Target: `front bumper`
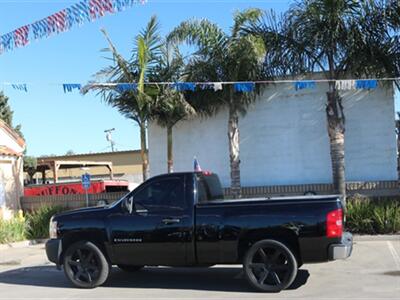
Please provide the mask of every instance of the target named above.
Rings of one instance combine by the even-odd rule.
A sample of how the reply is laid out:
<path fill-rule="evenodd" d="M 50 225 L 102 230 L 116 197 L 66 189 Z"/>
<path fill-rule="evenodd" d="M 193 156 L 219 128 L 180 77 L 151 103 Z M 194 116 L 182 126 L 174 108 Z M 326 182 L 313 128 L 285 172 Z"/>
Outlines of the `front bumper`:
<path fill-rule="evenodd" d="M 353 238 L 351 233 L 347 232 L 345 232 L 342 236 L 341 242 L 337 244 L 333 244 L 329 246 L 329 260 L 345 259 L 347 258 L 351 255 L 353 246 Z"/>
<path fill-rule="evenodd" d="M 46 250 L 46 253 L 48 260 L 56 264 L 58 268 L 59 266 L 60 268 L 61 263 L 62 243 L 60 239 L 51 239 L 47 241 L 45 246 Z"/>

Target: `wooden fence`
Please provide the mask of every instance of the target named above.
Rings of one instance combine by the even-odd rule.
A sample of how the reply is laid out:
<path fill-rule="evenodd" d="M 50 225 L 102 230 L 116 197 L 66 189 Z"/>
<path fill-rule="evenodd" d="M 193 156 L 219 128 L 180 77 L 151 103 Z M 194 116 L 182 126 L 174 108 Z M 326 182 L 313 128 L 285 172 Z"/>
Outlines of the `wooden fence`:
<path fill-rule="evenodd" d="M 21 206 L 24 211 L 29 211 L 37 209 L 42 206 L 59 206 L 64 207 L 68 209 L 73 209 L 77 208 L 86 207 L 86 196 L 83 194 L 73 194 L 75 195 L 53 196 L 48 196 L 26 197 L 21 197 Z M 109 203 L 111 203 L 119 199 L 124 196 L 127 192 L 116 192 L 114 193 L 89 194 L 89 206 L 97 206 L 99 202 L 105 200 Z"/>
<path fill-rule="evenodd" d="M 318 195 L 332 194 L 334 190 L 332 184 L 305 184 L 301 185 L 282 185 L 270 186 L 242 187 L 242 197 L 279 196 L 302 195 L 306 193 L 314 193 Z M 386 197 L 400 196 L 399 181 L 372 181 L 370 182 L 348 182 L 346 185 L 347 195 L 350 196 L 356 194 L 373 197 Z M 224 192 L 227 197 L 231 196 L 230 188 L 225 188 Z"/>
<path fill-rule="evenodd" d="M 332 184 L 306 184 L 302 185 L 284 185 L 274 186 L 242 187 L 242 197 L 288 196 L 293 195 L 302 195 L 308 192 L 312 192 L 318 195 L 329 194 L 333 194 L 333 188 Z M 70 209 L 80 208 L 86 206 L 86 200 L 85 195 L 75 194 L 76 195 L 54 196 L 21 197 L 21 203 L 23 210 L 34 210 L 42 206 L 61 206 Z M 350 182 L 346 184 L 348 196 L 356 194 L 373 197 L 387 197 L 400 196 L 399 181 L 376 181 L 374 182 Z M 116 193 L 111 193 L 93 194 L 89 195 L 89 206 L 96 206 L 102 200 L 106 200 L 109 204 L 124 196 L 127 192 L 118 192 Z M 230 197 L 230 188 L 223 189 L 226 196 Z"/>

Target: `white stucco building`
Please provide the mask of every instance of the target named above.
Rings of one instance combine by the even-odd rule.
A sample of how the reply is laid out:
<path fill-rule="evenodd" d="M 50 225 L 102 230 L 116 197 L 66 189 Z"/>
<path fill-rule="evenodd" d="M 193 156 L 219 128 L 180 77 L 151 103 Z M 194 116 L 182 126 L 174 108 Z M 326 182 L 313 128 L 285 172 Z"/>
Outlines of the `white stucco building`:
<path fill-rule="evenodd" d="M 329 141 L 327 130 L 325 110 L 327 83 L 318 83 L 314 89 L 295 90 L 292 84 L 270 85 L 253 105 L 249 107 L 246 115 L 240 119 L 240 136 L 241 180 L 242 186 L 260 186 L 332 183 Z M 346 177 L 348 181 L 378 181 L 397 180 L 397 150 L 395 130 L 394 94 L 393 88 L 380 86 L 372 90 L 354 90 L 343 92 L 343 102 L 346 119 L 346 142 L 345 147 Z M 178 123 L 173 131 L 174 151 L 174 171 L 185 171 L 193 169 L 193 157 L 196 156 L 202 168 L 218 173 L 225 188 L 230 185 L 230 177 L 227 126 L 228 114 L 226 108 L 214 117 L 202 119 L 198 118 Z M 166 130 L 153 123 L 149 127 L 149 151 L 151 176 L 167 172 L 166 154 Z"/>
<path fill-rule="evenodd" d="M 0 209 L 5 207 L 14 210 L 19 208 L 19 200 L 23 193 L 23 160 L 22 156 L 25 148 L 25 142 L 17 133 L 1 120 L 0 121 Z"/>

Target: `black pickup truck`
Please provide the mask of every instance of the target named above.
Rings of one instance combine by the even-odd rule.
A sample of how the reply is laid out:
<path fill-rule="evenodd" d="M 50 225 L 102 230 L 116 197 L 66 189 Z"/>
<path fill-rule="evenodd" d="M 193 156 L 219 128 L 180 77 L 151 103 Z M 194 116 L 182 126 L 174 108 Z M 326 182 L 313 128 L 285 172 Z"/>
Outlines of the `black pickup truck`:
<path fill-rule="evenodd" d="M 216 264 L 243 264 L 244 275 L 252 287 L 260 291 L 279 291 L 291 285 L 295 278 L 299 267 L 304 263 L 314 263 L 346 258 L 350 256 L 352 249 L 352 237 L 350 233 L 343 232 L 344 220 L 342 204 L 338 196 L 311 196 L 225 200 L 218 176 L 208 172 L 187 172 L 170 174 L 153 177 L 118 201 L 109 206 L 83 209 L 67 212 L 53 216 L 50 222 L 50 238 L 46 245 L 47 258 L 59 267 L 63 265 L 66 276 L 77 287 L 92 288 L 103 284 L 108 277 L 111 266 L 116 265 L 124 271 L 136 271 L 146 266 L 210 266 Z"/>

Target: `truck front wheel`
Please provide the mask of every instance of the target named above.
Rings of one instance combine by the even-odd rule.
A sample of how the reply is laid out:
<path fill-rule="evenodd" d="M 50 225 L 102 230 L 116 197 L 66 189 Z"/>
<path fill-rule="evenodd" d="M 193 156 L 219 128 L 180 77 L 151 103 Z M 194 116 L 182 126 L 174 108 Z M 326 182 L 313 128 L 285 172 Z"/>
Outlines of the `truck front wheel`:
<path fill-rule="evenodd" d="M 286 245 L 275 240 L 263 240 L 254 244 L 247 252 L 244 258 L 243 264 L 244 274 L 250 285 L 259 291 L 266 292 L 278 292 L 290 286 L 296 277 L 298 268 L 296 258 Z"/>
<path fill-rule="evenodd" d="M 67 277 L 76 287 L 83 288 L 93 288 L 102 285 L 107 280 L 110 270 L 110 266 L 104 254 L 94 243 L 87 241 L 82 241 L 75 243 L 68 247 L 65 253 L 63 263 L 64 267 L 64 271 Z"/>

